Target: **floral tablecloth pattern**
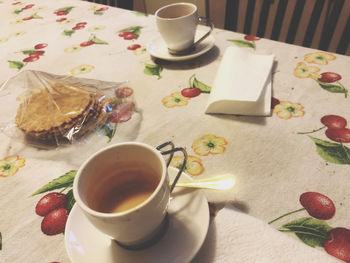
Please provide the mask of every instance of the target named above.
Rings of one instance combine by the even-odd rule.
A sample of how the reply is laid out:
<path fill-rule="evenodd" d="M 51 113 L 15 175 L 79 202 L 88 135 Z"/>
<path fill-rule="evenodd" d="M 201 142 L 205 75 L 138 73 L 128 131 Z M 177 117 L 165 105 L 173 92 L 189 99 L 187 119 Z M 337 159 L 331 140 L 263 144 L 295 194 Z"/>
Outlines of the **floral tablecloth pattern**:
<path fill-rule="evenodd" d="M 0 133 L 0 207 L 2 214 L 0 221 L 0 262 L 68 262 L 63 240 L 62 229 L 74 201 L 71 188 L 75 173 L 81 163 L 93 152 L 112 143 L 131 140 L 145 142 L 154 146 L 170 140 L 177 145 L 186 147 L 189 156 L 186 172 L 195 178 L 204 178 L 230 172 L 236 176 L 236 186 L 225 192 L 205 191 L 214 213 L 219 204 L 230 204 L 304 243 L 343 261 L 350 262 L 350 201 L 348 197 L 350 153 L 350 130 L 347 126 L 350 115 L 348 90 L 350 86 L 350 57 L 295 46 L 218 29 L 214 29 L 215 47 L 206 54 L 196 59 L 182 62 L 171 62 L 153 59 L 146 50 L 147 43 L 158 36 L 153 16 L 81 1 L 20 1 L 0 0 L 0 84 L 24 70 L 38 70 L 55 74 L 117 82 L 123 87 L 117 95 L 122 98 L 134 96 L 137 111 L 131 112 L 126 105 L 118 109 L 114 121 L 117 130 L 102 134 L 97 132 L 92 139 L 84 144 L 47 151 L 36 149 L 8 136 L 5 132 Z M 214 78 L 225 48 L 233 45 L 259 54 L 274 54 L 276 59 L 273 69 L 273 93 L 271 117 L 261 117 L 225 115 L 205 115 L 204 111 Z M 51 228 L 43 223 L 49 211 L 36 210 L 38 202 L 45 202 L 45 198 L 56 198 L 57 205 L 50 217 L 59 217 L 61 221 Z M 176 155 L 171 164 L 174 168 L 181 166 L 183 159 Z M 6 103 L 2 103 L 0 113 L 7 108 Z"/>

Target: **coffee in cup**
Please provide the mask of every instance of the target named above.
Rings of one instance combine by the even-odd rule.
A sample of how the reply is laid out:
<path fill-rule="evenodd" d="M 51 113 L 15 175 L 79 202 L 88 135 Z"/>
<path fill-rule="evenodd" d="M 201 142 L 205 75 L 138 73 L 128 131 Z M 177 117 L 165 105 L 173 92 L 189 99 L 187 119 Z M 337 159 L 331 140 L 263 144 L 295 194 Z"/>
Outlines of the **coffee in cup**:
<path fill-rule="evenodd" d="M 148 199 L 155 190 L 159 183 L 161 178 L 162 177 L 145 164 L 132 162 L 122 162 L 116 165 L 118 168 L 114 170 L 108 170 L 104 172 L 104 180 L 90 185 L 87 193 L 86 200 L 89 207 L 96 211 L 104 213 L 120 213 L 131 209 Z"/>

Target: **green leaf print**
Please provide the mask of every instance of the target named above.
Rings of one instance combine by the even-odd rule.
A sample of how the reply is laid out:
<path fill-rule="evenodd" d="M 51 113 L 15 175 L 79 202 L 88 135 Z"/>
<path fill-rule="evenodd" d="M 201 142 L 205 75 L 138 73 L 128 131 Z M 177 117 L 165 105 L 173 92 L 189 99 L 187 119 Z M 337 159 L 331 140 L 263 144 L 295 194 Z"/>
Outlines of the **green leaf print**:
<path fill-rule="evenodd" d="M 198 79 L 194 77 L 193 82 L 193 87 L 199 88 L 201 91 L 201 93 L 210 93 L 211 91 L 211 87 L 198 80 L 196 80 Z"/>
<path fill-rule="evenodd" d="M 26 55 L 32 54 L 33 53 L 37 51 L 38 50 L 32 49 L 30 50 L 22 50 L 21 52 Z"/>
<path fill-rule="evenodd" d="M 251 41 L 239 40 L 232 40 L 228 39 L 230 40 L 226 40 L 233 43 L 239 47 L 246 47 L 253 48 L 255 51 L 256 47 L 255 43 Z"/>
<path fill-rule="evenodd" d="M 142 27 L 140 26 L 132 26 L 125 28 L 117 32 L 131 32 L 137 36 L 137 38 L 140 36 Z"/>
<path fill-rule="evenodd" d="M 321 87 L 329 92 L 334 93 L 343 93 L 345 97 L 346 99 L 348 95 L 348 90 L 343 86 L 339 83 L 339 85 L 332 84 L 330 83 L 326 83 L 316 80 L 316 81 Z"/>
<path fill-rule="evenodd" d="M 111 141 L 115 134 L 116 133 L 117 123 L 116 123 L 113 125 L 109 123 L 107 123 L 103 125 L 100 129 L 99 134 L 107 136 L 109 138 L 108 143 L 111 142 Z"/>
<path fill-rule="evenodd" d="M 309 217 L 305 217 L 293 221 L 281 226 L 286 229 L 280 229 L 280 231 L 285 232 L 291 232 L 295 234 L 298 238 L 306 244 L 312 247 L 323 247 L 324 242 L 329 239 L 328 237 L 328 233 L 332 228 L 324 221 Z"/>
<path fill-rule="evenodd" d="M 70 36 L 75 33 L 75 30 L 65 30 L 61 33 L 63 34 L 61 35 Z"/>
<path fill-rule="evenodd" d="M 96 44 L 107 44 L 109 43 L 98 38 L 94 35 L 88 40 L 92 41 Z"/>
<path fill-rule="evenodd" d="M 134 11 L 136 12 L 133 13 L 137 16 L 143 16 L 148 17 L 149 15 L 149 14 L 141 12 Z"/>
<path fill-rule="evenodd" d="M 73 189 L 71 189 L 67 192 L 66 196 L 67 200 L 66 208 L 69 212 L 70 211 L 75 203 L 75 200 L 73 194 Z"/>
<path fill-rule="evenodd" d="M 20 9 L 17 9 L 12 12 L 15 14 L 19 14 L 24 10 Z"/>
<path fill-rule="evenodd" d="M 314 142 L 316 145 L 317 151 L 320 156 L 326 161 L 337 164 L 350 164 L 350 149 L 338 143 L 334 143 L 318 139 L 314 137 L 310 136 L 309 136 Z"/>
<path fill-rule="evenodd" d="M 100 15 L 100 16 L 104 14 L 104 12 L 102 11 L 94 11 L 94 15 Z"/>
<path fill-rule="evenodd" d="M 74 178 L 77 172 L 77 170 L 72 170 L 53 180 L 39 189 L 31 195 L 33 196 L 53 190 L 58 189 L 70 187 L 73 185 Z"/>
<path fill-rule="evenodd" d="M 56 11 L 64 11 L 68 13 L 75 7 L 73 6 L 68 6 L 70 7 L 65 7 L 54 10 Z"/>
<path fill-rule="evenodd" d="M 158 76 L 158 79 L 162 78 L 161 77 L 160 73 L 162 72 L 163 68 L 162 66 L 158 65 L 154 64 L 156 65 L 150 64 L 145 64 L 144 73 L 148 75 L 153 75 Z"/>
<path fill-rule="evenodd" d="M 11 68 L 15 68 L 19 70 L 23 67 L 24 67 L 25 64 L 19 61 L 8 61 L 9 63 L 9 67 Z"/>
<path fill-rule="evenodd" d="M 0 250 L 2 250 L 2 235 L 0 231 Z"/>
<path fill-rule="evenodd" d="M 34 14 L 31 16 L 35 19 L 42 19 L 44 18 L 40 16 L 35 13 L 36 14 Z"/>

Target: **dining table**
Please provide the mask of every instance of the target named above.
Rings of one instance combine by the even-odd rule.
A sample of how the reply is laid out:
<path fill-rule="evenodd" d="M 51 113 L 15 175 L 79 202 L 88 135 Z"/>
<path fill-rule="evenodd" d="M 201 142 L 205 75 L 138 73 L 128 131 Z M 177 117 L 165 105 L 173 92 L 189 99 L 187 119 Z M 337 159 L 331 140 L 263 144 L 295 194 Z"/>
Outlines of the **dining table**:
<path fill-rule="evenodd" d="M 350 262 L 350 200 L 349 196 L 350 174 L 350 129 L 346 126 L 350 117 L 350 56 L 303 47 L 216 28 L 203 43 L 202 48 L 182 56 L 169 55 L 157 29 L 154 15 L 84 1 L 72 0 L 43 1 L 37 0 L 0 0 L 0 262 L 8 263 L 21 262 L 205 262 Z M 156 147 L 166 142 L 186 150 L 188 158 L 184 169 L 186 180 L 201 180 L 223 175 L 232 175 L 235 183 L 228 189 L 183 189 L 179 186 L 173 199 L 182 205 L 167 237 L 154 247 L 139 251 L 124 251 L 89 224 L 76 204 L 72 190 L 75 174 L 84 161 L 100 149 L 118 143 L 131 141 L 144 143 Z M 35 133 L 35 126 L 41 125 L 37 113 L 26 111 L 28 99 L 42 94 L 43 79 L 48 83 L 64 81 L 87 84 L 96 88 L 96 92 L 111 99 L 109 106 L 96 106 L 96 114 L 91 110 L 92 121 L 105 113 L 104 122 L 78 138 L 69 137 L 68 141 L 53 140 L 52 144 L 44 145 L 28 138 L 19 119 L 21 114 L 30 119 L 31 135 L 49 140 L 58 135 L 57 131 L 70 125 L 73 118 L 56 128 Z M 220 65 L 228 48 L 254 56 L 273 55 L 273 64 L 270 71 L 272 92 L 268 102 L 270 112 L 264 116 L 253 114 L 206 114 L 206 106 Z M 231 79 L 230 86 L 249 89 L 249 79 L 255 76 L 254 68 L 244 67 L 245 72 L 239 80 Z M 183 164 L 184 156 L 175 154 L 170 163 L 169 174 L 173 174 Z M 199 25 L 197 32 L 208 30 L 206 26 Z M 73 105 L 85 103 L 82 99 L 74 101 Z M 245 62 L 236 60 L 238 69 Z M 91 104 L 101 105 L 98 97 Z M 50 110 L 43 108 L 46 116 L 50 116 Z M 48 208 L 50 202 L 56 202 L 54 207 Z M 181 200 L 181 194 L 189 196 Z"/>

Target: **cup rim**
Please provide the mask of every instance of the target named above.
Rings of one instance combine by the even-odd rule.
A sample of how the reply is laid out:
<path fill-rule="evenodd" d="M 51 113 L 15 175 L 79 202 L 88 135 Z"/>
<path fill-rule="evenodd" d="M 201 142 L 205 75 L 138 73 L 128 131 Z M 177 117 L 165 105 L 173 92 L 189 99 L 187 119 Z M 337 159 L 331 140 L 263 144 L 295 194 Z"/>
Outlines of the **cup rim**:
<path fill-rule="evenodd" d="M 103 148 L 93 154 L 86 160 L 83 163 L 79 168 L 77 173 L 74 179 L 73 186 L 73 194 L 77 204 L 83 210 L 91 215 L 98 217 L 110 218 L 126 216 L 147 205 L 160 190 L 167 176 L 167 168 L 163 157 L 160 152 L 153 147 L 147 144 L 140 142 L 123 142 L 121 143 L 117 143 Z M 90 161 L 103 152 L 112 148 L 123 146 L 124 145 L 131 145 L 144 147 L 150 150 L 156 154 L 159 158 L 161 160 L 162 172 L 161 178 L 156 188 L 153 192 L 146 200 L 134 207 L 125 211 L 117 213 L 105 213 L 94 210 L 89 207 L 84 203 L 80 197 L 78 189 L 78 182 L 81 176 L 81 172 L 83 169 Z"/>
<path fill-rule="evenodd" d="M 170 21 L 168 20 L 173 20 L 184 19 L 182 18 L 187 17 L 193 15 L 197 10 L 198 9 L 196 5 L 191 3 L 185 2 L 176 2 L 178 3 L 174 3 L 166 5 L 162 7 L 157 10 L 156 9 L 155 15 L 156 19 Z M 192 6 L 194 8 L 192 12 L 186 15 L 174 18 L 164 18 L 159 16 L 159 13 L 165 9 L 171 7 L 171 6 L 175 6 L 177 5 L 183 5 Z"/>

